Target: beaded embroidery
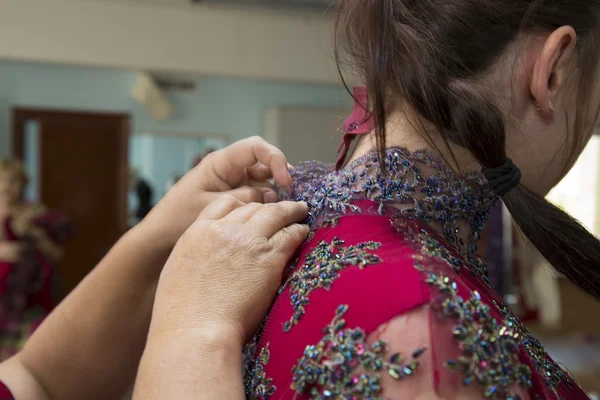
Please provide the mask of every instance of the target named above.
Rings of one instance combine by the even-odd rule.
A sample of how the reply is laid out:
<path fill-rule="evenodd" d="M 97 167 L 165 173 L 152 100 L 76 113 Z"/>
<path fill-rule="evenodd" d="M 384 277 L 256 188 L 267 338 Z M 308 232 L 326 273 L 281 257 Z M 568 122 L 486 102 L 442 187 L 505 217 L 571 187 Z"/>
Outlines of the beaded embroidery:
<path fill-rule="evenodd" d="M 381 243 L 369 242 L 360 243 L 354 246 L 346 246 L 343 240 L 335 237 L 332 242 L 322 241 L 306 255 L 304 263 L 289 279 L 280 289 L 280 294 L 286 287 L 290 287 L 290 293 L 291 303 L 294 309 L 294 314 L 283 326 L 284 331 L 288 332 L 298 323 L 306 311 L 305 307 L 309 304 L 309 297 L 312 291 L 321 288 L 329 290 L 332 284 L 340 275 L 341 271 L 351 266 L 356 266 L 361 269 L 382 262 L 378 256 L 368 252 L 376 250 L 380 247 Z"/>
<path fill-rule="evenodd" d="M 270 357 L 269 345 L 268 343 L 261 351 L 254 364 L 253 368 L 249 370 L 249 374 L 245 380 L 245 389 L 247 398 L 254 400 L 267 400 L 276 392 L 276 388 L 272 383 L 272 379 L 266 376 L 264 369 L 264 366 L 268 364 Z"/>
<path fill-rule="evenodd" d="M 464 384 L 469 385 L 474 382 L 479 384 L 483 389 L 485 398 L 515 400 L 519 398 L 512 392 L 511 387 L 515 385 L 520 385 L 526 389 L 531 388 L 531 369 L 526 365 L 521 363 L 519 356 L 520 332 L 511 321 L 501 323 L 492 316 L 490 307 L 481 302 L 481 298 L 478 292 L 474 290 L 470 299 L 464 299 L 458 295 L 457 286 L 449 277 L 431 272 L 425 272 L 427 283 L 438 290 L 443 295 L 434 302 L 433 307 L 443 313 L 444 316 L 457 318 L 458 322 L 453 329 L 453 335 L 463 353 L 459 360 L 449 360 L 445 363 L 447 368 L 465 374 Z M 417 261 L 415 266 L 423 272 L 424 268 Z"/>
<path fill-rule="evenodd" d="M 479 294 L 474 290 L 471 298 L 466 300 L 457 295 L 457 286 L 449 277 L 433 272 L 428 262 L 427 257 L 439 259 L 452 267 L 457 274 L 465 267 L 491 287 L 483 261 L 467 256 L 466 263 L 453 255 L 451 251 L 426 230 L 418 229 L 413 221 L 396 219 L 392 223 L 398 232 L 407 236 L 417 248 L 413 256 L 416 268 L 425 273 L 427 283 L 437 288 L 443 296 L 434 304 L 446 316 L 456 317 L 460 323 L 454 329 L 453 334 L 465 355 L 458 360 L 451 360 L 446 364 L 451 369 L 465 373 L 465 383 L 478 382 L 483 385 L 485 395 L 492 398 L 518 399 L 507 390 L 510 385 L 517 383 L 527 388 L 531 386 L 530 378 L 531 372 L 530 368 L 519 361 L 518 352 L 519 344 L 527 352 L 537 372 L 544 380 L 547 387 L 559 398 L 557 391 L 558 385 L 563 382 L 572 388 L 573 381 L 547 354 L 541 344 L 509 309 L 506 305 L 493 301 L 494 306 L 504 314 L 503 325 L 490 315 L 490 307 L 481 303 Z M 496 357 L 500 364 L 495 369 L 489 359 L 481 360 L 481 354 Z"/>
<path fill-rule="evenodd" d="M 432 152 L 427 150 L 411 152 L 403 148 L 395 147 L 386 150 L 384 162 L 387 175 L 382 174 L 376 151 L 356 160 L 340 171 L 333 171 L 333 167 L 317 162 L 312 162 L 301 164 L 291 172 L 294 179 L 291 194 L 281 193 L 280 198 L 307 202 L 310 207 L 308 222 L 313 229 L 317 229 L 330 220 L 349 211 L 356 213 L 364 212 L 352 200 L 368 198 L 378 203 L 377 212 L 383 214 L 387 205 L 400 207 L 399 214 L 407 216 L 412 216 L 427 222 L 434 222 L 438 224 L 448 243 L 458 248 L 465 254 L 472 254 L 476 252 L 479 237 L 496 197 L 490 189 L 484 188 L 485 180 L 481 174 L 473 172 L 464 176 L 457 175 Z M 460 221 L 467 224 L 470 229 L 466 246 L 460 235 Z M 422 169 L 428 170 L 427 178 Z"/>
<path fill-rule="evenodd" d="M 424 229 L 416 227 L 413 221 L 404 218 L 397 218 L 392 221 L 392 225 L 397 232 L 410 238 L 413 244 L 416 248 L 416 254 L 412 257 L 421 262 L 426 257 L 434 257 L 442 260 L 451 267 L 458 275 L 464 269 L 481 278 L 486 285 L 493 289 L 493 286 L 489 280 L 485 262 L 475 255 L 465 255 L 462 259 L 455 256 L 452 251 L 429 232 Z"/>
<path fill-rule="evenodd" d="M 346 327 L 346 323 L 343 317 L 348 310 L 348 305 L 340 305 L 332 322 L 323 330 L 326 334 L 318 344 L 307 346 L 304 353 L 292 370 L 293 378 L 291 387 L 299 394 L 304 393 L 310 388 L 311 398 L 316 400 L 335 399 L 357 399 L 362 398 L 374 400 L 380 400 L 379 395 L 381 391 L 380 377 L 377 373 L 386 372 L 397 381 L 414 374 L 419 365 L 418 359 L 426 348 L 419 349 L 413 353 L 411 362 L 404 363 L 401 353 L 394 353 L 385 360 L 386 347 L 384 341 L 379 341 L 370 346 L 366 342 L 366 333 L 360 328 L 351 329 Z M 365 373 L 355 374 L 354 371 L 359 368 L 364 369 Z M 376 372 L 371 374 L 366 372 Z"/>
<path fill-rule="evenodd" d="M 559 384 L 564 382 L 569 388 L 575 384 L 571 379 L 547 354 L 542 345 L 520 321 L 505 304 L 499 305 L 495 300 L 494 303 L 502 312 L 507 322 L 515 331 L 519 332 L 521 339 L 521 343 L 528 354 L 538 374 L 543 378 L 546 385 L 549 389 L 553 391 L 557 398 L 559 398 L 557 391 Z"/>

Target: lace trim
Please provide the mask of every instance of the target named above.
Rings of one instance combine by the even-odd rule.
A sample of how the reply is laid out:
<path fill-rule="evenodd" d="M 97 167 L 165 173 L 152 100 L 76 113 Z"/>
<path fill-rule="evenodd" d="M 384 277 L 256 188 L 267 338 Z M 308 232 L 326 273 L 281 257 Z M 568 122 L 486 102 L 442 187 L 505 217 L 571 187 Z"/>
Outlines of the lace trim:
<path fill-rule="evenodd" d="M 463 254 L 474 254 L 477 250 L 477 243 L 492 206 L 497 198 L 488 187 L 482 174 L 474 172 L 464 175 L 458 175 L 430 150 L 411 152 L 404 148 L 394 147 L 386 150 L 383 170 L 374 151 L 354 161 L 341 171 L 334 171 L 332 166 L 318 162 L 304 162 L 291 172 L 294 179 L 291 194 L 282 193 L 280 197 L 285 200 L 305 201 L 310 205 L 309 223 L 314 231 L 348 212 L 359 213 L 366 211 L 354 204 L 356 200 L 369 199 L 378 204 L 376 212 L 383 215 L 386 211 L 404 216 L 411 216 L 432 224 L 434 228 L 443 234 L 446 240 Z"/>

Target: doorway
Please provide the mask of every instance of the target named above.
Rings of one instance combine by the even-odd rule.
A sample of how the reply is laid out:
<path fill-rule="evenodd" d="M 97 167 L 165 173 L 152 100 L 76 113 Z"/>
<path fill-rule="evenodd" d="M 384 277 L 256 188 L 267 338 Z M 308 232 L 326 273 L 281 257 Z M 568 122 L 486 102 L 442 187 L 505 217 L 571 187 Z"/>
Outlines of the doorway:
<path fill-rule="evenodd" d="M 13 112 L 13 154 L 24 161 L 32 178 L 28 192 L 32 200 L 40 202 L 49 208 L 65 213 L 72 219 L 75 234 L 65 247 L 65 256 L 57 271 L 59 276 L 61 297 L 65 296 L 90 272 L 127 228 L 128 154 L 128 140 L 130 128 L 130 117 L 125 114 L 110 114 L 68 111 L 16 108 Z"/>

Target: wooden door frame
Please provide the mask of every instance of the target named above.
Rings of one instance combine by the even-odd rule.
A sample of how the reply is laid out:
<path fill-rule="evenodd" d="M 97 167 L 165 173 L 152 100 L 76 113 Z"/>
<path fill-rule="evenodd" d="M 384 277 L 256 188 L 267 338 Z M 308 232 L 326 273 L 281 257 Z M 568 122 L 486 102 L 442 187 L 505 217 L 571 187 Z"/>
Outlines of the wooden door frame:
<path fill-rule="evenodd" d="M 119 197 L 126 200 L 127 198 L 128 191 L 129 157 L 128 153 L 131 124 L 130 123 L 131 119 L 130 115 L 125 113 L 97 112 L 91 112 L 84 110 L 71 110 L 44 108 L 15 107 L 12 111 L 12 153 L 14 157 L 22 160 L 24 157 L 24 145 L 25 125 L 28 120 L 39 118 L 46 116 L 79 116 L 86 115 L 96 117 L 115 117 L 121 119 L 121 129 L 118 133 L 119 143 L 117 150 L 119 154 L 118 159 L 119 180 L 118 191 Z M 120 223 L 120 230 L 124 233 L 127 229 L 128 210 L 127 201 L 125 201 L 121 204 L 117 204 L 117 213 Z M 40 135 L 40 144 L 43 140 L 43 135 Z"/>

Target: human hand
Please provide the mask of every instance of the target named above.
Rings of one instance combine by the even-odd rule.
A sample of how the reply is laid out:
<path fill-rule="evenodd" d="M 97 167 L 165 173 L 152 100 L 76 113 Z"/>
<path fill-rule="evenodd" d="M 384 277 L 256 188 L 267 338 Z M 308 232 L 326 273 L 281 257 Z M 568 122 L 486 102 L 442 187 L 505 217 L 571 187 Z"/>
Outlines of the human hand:
<path fill-rule="evenodd" d="M 164 268 L 159 282 L 148 341 L 162 333 L 188 331 L 231 336 L 240 347 L 255 331 L 264 317 L 281 283 L 284 266 L 308 234 L 308 228 L 298 223 L 307 217 L 308 208 L 305 203 L 285 202 L 264 205 L 255 203 L 245 205 L 240 201 L 231 196 L 222 196 L 207 206 L 195 223 L 186 231 L 175 247 Z"/>
<path fill-rule="evenodd" d="M 257 202 L 275 202 L 277 197 L 267 180 L 273 177 L 278 186 L 287 187 L 292 184 L 286 159 L 282 152 L 259 137 L 251 137 L 237 142 L 221 150 L 209 154 L 193 169 L 182 178 L 155 207 L 141 224 L 145 231 L 152 233 L 152 242 L 165 244 L 170 251 L 179 238 L 194 221 L 205 206 L 224 192 L 228 193 L 244 203 Z"/>
<path fill-rule="evenodd" d="M 21 260 L 29 250 L 30 246 L 24 243 L 20 242 L 12 242 L 4 241 L 0 243 L 0 261 L 11 263 L 15 263 Z"/>

